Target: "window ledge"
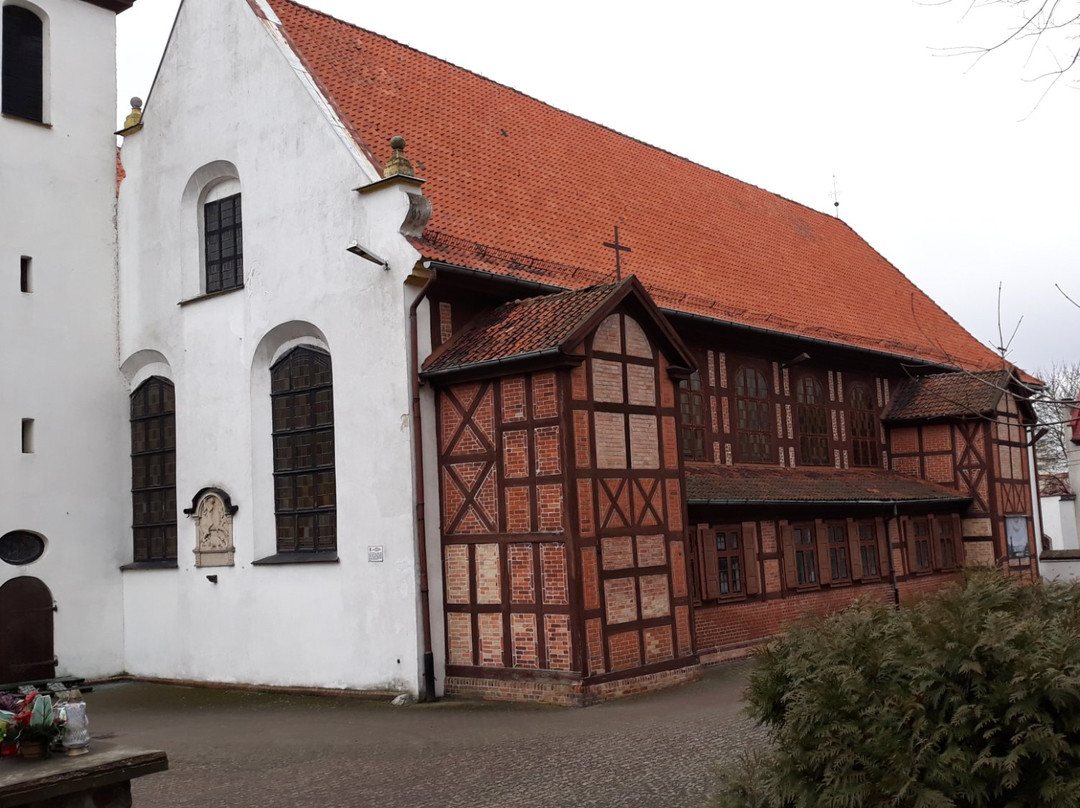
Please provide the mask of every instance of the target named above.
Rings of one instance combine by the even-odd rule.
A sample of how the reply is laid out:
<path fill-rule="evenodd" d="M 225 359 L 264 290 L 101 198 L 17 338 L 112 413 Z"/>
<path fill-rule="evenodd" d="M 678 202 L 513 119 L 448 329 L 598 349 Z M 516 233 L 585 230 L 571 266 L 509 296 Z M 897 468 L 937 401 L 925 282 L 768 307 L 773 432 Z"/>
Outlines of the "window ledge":
<path fill-rule="evenodd" d="M 16 121 L 19 121 L 33 125 L 49 129 L 53 128 L 52 124 L 47 122 L 41 121 L 11 113 L 2 113 L 0 117 Z"/>
<path fill-rule="evenodd" d="M 252 566 L 263 565 L 301 564 L 312 563 L 338 563 L 339 559 L 336 551 L 321 551 L 319 552 L 302 552 L 278 553 L 253 561 Z"/>
<path fill-rule="evenodd" d="M 122 571 L 145 570 L 178 569 L 178 565 L 176 560 L 155 560 L 153 561 L 136 561 L 125 564 L 118 568 Z"/>
<path fill-rule="evenodd" d="M 244 289 L 244 284 L 209 293 L 205 293 L 194 297 L 181 300 L 176 304 L 179 306 L 184 306 L 210 299 L 215 298 Z"/>

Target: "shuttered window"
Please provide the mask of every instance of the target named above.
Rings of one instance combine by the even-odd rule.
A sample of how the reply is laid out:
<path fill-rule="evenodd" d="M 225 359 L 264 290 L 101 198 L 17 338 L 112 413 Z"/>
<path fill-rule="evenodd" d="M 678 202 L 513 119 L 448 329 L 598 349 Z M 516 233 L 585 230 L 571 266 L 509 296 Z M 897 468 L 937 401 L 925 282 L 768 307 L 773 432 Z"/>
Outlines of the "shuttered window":
<path fill-rule="evenodd" d="M 134 562 L 173 561 L 177 556 L 175 398 L 173 385 L 166 379 L 152 376 L 131 395 L 130 409 Z"/>
<path fill-rule="evenodd" d="M 276 533 L 278 554 L 336 551 L 336 491 L 332 373 L 331 358 L 327 353 L 301 346 L 289 352 L 271 368 Z"/>
<path fill-rule="evenodd" d="M 680 442 L 683 459 L 695 461 L 705 460 L 705 412 L 699 372 L 694 372 L 690 378 L 679 383 L 680 425 Z"/>
<path fill-rule="evenodd" d="M 43 121 L 44 59 L 43 21 L 32 12 L 19 6 L 8 5 L 3 7 L 2 70 L 0 77 L 1 108 L 3 113 L 37 121 Z"/>
<path fill-rule="evenodd" d="M 878 434 L 878 422 L 873 400 L 870 391 L 865 385 L 853 385 L 849 391 L 850 415 L 850 427 L 852 446 L 852 465 L 864 467 L 880 466 Z"/>
<path fill-rule="evenodd" d="M 205 202 L 204 207 L 205 239 L 205 290 L 206 294 L 242 287 L 244 283 L 241 202 L 241 194 L 236 194 L 218 200 Z"/>
<path fill-rule="evenodd" d="M 829 450 L 829 417 L 823 387 L 819 380 L 811 376 L 803 376 L 799 381 L 796 388 L 797 398 L 796 418 L 799 435 L 799 459 L 803 465 L 830 465 L 832 461 Z"/>
<path fill-rule="evenodd" d="M 742 367 L 736 375 L 737 440 L 739 461 L 759 463 L 774 462 L 771 436 L 775 426 L 770 417 L 767 382 L 763 373 L 753 367 Z"/>
<path fill-rule="evenodd" d="M 846 524 L 828 524 L 826 531 L 827 535 L 830 579 L 834 583 L 851 581 L 851 571 L 848 555 L 849 547 Z"/>
<path fill-rule="evenodd" d="M 875 525 L 871 522 L 863 522 L 858 525 L 859 548 L 862 574 L 864 578 L 872 578 L 880 576 L 880 571 L 878 553 L 878 541 L 875 532 Z"/>

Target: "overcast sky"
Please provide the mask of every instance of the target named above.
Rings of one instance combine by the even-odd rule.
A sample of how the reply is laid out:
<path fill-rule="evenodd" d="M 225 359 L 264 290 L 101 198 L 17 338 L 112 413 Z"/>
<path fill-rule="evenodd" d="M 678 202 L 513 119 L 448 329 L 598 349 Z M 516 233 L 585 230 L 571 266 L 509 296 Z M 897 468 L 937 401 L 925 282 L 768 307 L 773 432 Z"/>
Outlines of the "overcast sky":
<path fill-rule="evenodd" d="M 556 0 L 530 4 L 488 0 L 414 0 L 409 3 L 312 0 L 311 6 L 487 76 L 551 104 L 816 209 L 833 213 L 833 175 L 839 192 L 839 215 L 985 344 L 998 344 L 998 284 L 1003 284 L 1001 323 L 1007 336 L 1024 317 L 1008 358 L 1032 371 L 1060 362 L 1080 362 L 1080 313 L 1053 288 L 1056 282 L 1080 302 L 1080 159 L 1080 90 L 1061 82 L 1039 103 L 1047 83 L 1031 80 L 1048 66 L 1022 46 L 992 53 L 974 66 L 970 56 L 947 55 L 949 48 L 989 44 L 1007 32 L 1016 12 L 998 6 L 966 12 L 969 0 L 934 5 L 904 0 L 776 0 L 765 2 L 687 0 L 674 5 Z M 180 0 L 140 0 L 118 20 L 120 121 L 133 94 L 146 98 Z"/>

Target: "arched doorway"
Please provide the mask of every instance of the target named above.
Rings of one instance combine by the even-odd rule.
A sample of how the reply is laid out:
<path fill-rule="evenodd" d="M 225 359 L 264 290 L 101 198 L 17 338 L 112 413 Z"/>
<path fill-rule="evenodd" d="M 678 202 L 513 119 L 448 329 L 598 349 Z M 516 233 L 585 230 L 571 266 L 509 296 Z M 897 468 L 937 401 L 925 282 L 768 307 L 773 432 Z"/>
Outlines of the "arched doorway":
<path fill-rule="evenodd" d="M 51 678 L 55 675 L 53 600 L 49 588 L 37 578 L 26 576 L 12 579 L 0 586 L 0 684 Z"/>

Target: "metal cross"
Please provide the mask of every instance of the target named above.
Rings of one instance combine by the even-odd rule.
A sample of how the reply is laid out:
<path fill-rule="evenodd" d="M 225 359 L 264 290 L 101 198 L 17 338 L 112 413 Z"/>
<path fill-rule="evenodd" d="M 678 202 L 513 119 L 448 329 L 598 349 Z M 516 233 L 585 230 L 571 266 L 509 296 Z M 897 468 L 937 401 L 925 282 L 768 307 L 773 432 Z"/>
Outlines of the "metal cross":
<path fill-rule="evenodd" d="M 604 242 L 602 245 L 615 251 L 616 266 L 616 272 L 617 280 L 621 281 L 621 269 L 620 252 L 632 252 L 631 248 L 624 245 L 620 245 L 619 240 L 619 234 L 618 227 L 614 226 L 614 243 Z"/>

